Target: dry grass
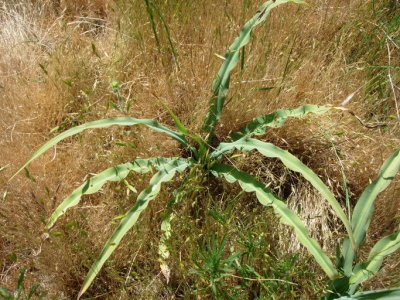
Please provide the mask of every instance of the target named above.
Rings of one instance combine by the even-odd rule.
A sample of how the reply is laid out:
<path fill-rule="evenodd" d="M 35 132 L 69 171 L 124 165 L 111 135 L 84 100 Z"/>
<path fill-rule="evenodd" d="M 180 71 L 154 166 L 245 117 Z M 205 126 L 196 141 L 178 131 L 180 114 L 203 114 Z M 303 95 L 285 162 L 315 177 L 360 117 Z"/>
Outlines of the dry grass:
<path fill-rule="evenodd" d="M 136 117 L 154 118 L 166 124 L 173 124 L 160 103 L 165 102 L 192 131 L 199 132 L 207 107 L 211 81 L 221 61 L 213 53 L 223 54 L 245 20 L 258 6 L 257 1 L 227 1 L 158 1 L 169 24 L 181 67 L 178 71 L 168 49 L 165 35 L 161 32 L 161 53 L 157 48 L 147 17 L 144 1 L 34 1 L 2 1 L 0 10 L 0 167 L 10 166 L 0 173 L 0 196 L 7 191 L 7 197 L 0 201 L 0 278 L 2 285 L 11 289 L 22 266 L 29 269 L 27 283 L 40 282 L 42 289 L 57 299 L 70 299 L 75 296 L 88 268 L 112 230 L 111 219 L 117 215 L 121 215 L 133 200 L 120 184 L 112 184 L 99 195 L 86 197 L 84 204 L 67 215 L 49 238 L 43 237 L 43 223 L 58 203 L 90 173 L 98 172 L 112 163 L 126 161 L 136 157 L 180 154 L 176 143 L 142 129 L 129 128 L 90 132 L 65 142 L 33 164 L 29 170 L 36 182 L 20 176 L 11 182 L 6 181 L 36 147 L 53 135 L 49 130 L 59 125 L 64 129 L 86 121 L 120 114 L 106 106 L 115 99 L 109 85 L 114 79 L 121 83 L 121 95 L 133 103 L 129 114 Z M 385 1 L 332 1 L 314 0 L 309 7 L 285 6 L 273 12 L 267 24 L 257 30 L 253 40 L 247 48 L 245 69 L 234 75 L 231 96 L 217 134 L 221 139 L 257 115 L 284 107 L 294 107 L 306 103 L 339 105 L 347 96 L 360 88 L 347 106 L 368 123 L 385 122 L 386 128 L 366 129 L 348 113 L 333 113 L 306 121 L 289 121 L 285 128 L 266 134 L 264 140 L 272 141 L 295 154 L 322 176 L 340 198 L 344 200 L 339 157 L 344 167 L 353 203 L 376 173 L 384 158 L 399 145 L 399 126 L 395 118 L 398 87 L 391 88 L 388 70 L 372 67 L 389 63 L 396 67 L 400 59 L 398 48 L 389 40 L 389 53 L 386 47 L 387 35 L 397 36 L 395 29 L 389 33 L 378 27 L 400 11 L 394 5 L 387 19 L 372 12 L 372 2 L 379 8 Z M 143 217 L 141 225 L 126 240 L 96 282 L 93 294 L 124 299 L 131 297 L 173 299 L 175 295 L 189 293 L 193 278 L 183 272 L 190 267 L 194 243 L 183 240 L 184 235 L 194 238 L 204 235 L 214 226 L 216 231 L 224 230 L 209 221 L 199 224 L 192 220 L 193 206 L 183 207 L 189 217 L 176 221 L 176 246 L 188 245 L 172 259 L 178 271 L 172 287 L 166 286 L 158 271 L 156 248 L 161 209 L 169 197 L 166 191 L 150 208 L 150 213 Z M 283 171 L 278 164 L 252 156 L 249 162 L 236 162 L 257 175 L 273 181 L 279 194 L 288 199 L 291 207 L 302 207 L 302 215 L 313 232 L 331 250 L 341 232 L 338 223 L 310 187 L 294 175 Z M 399 180 L 378 201 L 370 242 L 394 230 L 399 224 Z M 373 285 L 377 287 L 398 283 L 400 275 L 394 271 L 399 255 L 389 259 L 382 275 Z M 256 227 L 262 214 L 257 207 L 247 209 L 245 198 L 236 211 L 248 212 L 245 219 Z M 225 199 L 210 187 L 191 197 L 195 204 L 212 191 L 217 199 Z M 299 245 L 287 235 L 280 243 L 287 245 L 286 250 L 295 251 Z M 132 141 L 136 149 L 118 147 L 115 141 Z M 398 69 L 393 68 L 390 75 L 397 86 L 400 79 Z M 135 186 L 139 191 L 146 181 L 139 181 Z M 371 50 L 378 41 L 382 47 Z M 199 216 L 206 216 L 206 208 Z"/>

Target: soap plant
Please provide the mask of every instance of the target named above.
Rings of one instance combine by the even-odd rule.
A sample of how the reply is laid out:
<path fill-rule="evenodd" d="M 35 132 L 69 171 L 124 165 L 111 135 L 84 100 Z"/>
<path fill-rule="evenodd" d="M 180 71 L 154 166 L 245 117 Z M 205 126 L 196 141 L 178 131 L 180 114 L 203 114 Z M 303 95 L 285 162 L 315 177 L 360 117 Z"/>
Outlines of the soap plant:
<path fill-rule="evenodd" d="M 338 244 L 336 265 L 338 276 L 330 284 L 325 300 L 338 299 L 400 299 L 400 288 L 389 290 L 362 292 L 355 293 L 360 284 L 376 275 L 380 269 L 383 261 L 386 256 L 394 252 L 400 248 L 400 231 L 382 238 L 374 245 L 365 261 L 361 261 L 357 260 L 357 252 L 364 242 L 374 211 L 374 203 L 378 195 L 387 188 L 399 170 L 400 166 L 400 151 L 397 150 L 384 162 L 377 177 L 362 193 L 353 211 L 351 219 L 351 229 L 353 233 L 354 240 L 354 244 L 352 244 L 349 237 L 344 238 L 341 248 Z"/>
<path fill-rule="evenodd" d="M 373 199 L 392 179 L 399 166 L 400 156 L 398 151 L 384 164 L 378 182 L 367 188 L 354 212 L 352 222 L 347 217 L 334 195 L 315 173 L 292 154 L 272 144 L 253 138 L 265 133 L 268 128 L 277 128 L 283 126 L 287 118 L 301 118 L 311 113 L 322 114 L 334 108 L 312 105 L 306 105 L 293 109 L 282 109 L 272 113 L 260 116 L 244 126 L 218 145 L 212 145 L 215 129 L 220 119 L 229 88 L 231 72 L 237 65 L 244 46 L 249 42 L 253 28 L 264 22 L 273 8 L 288 2 L 304 4 L 302 0 L 270 0 L 261 5 L 257 12 L 245 25 L 226 53 L 222 64 L 213 83 L 209 111 L 205 119 L 201 134 L 197 135 L 189 131 L 174 114 L 167 108 L 176 126 L 175 131 L 153 120 L 129 117 L 111 118 L 86 123 L 72 128 L 52 138 L 38 149 L 23 165 L 14 176 L 28 166 L 32 161 L 59 142 L 88 129 L 104 128 L 116 125 L 125 126 L 141 125 L 165 134 L 180 143 L 186 153 L 190 153 L 189 157 L 160 157 L 144 159 L 136 159 L 130 162 L 111 167 L 87 180 L 63 201 L 49 218 L 46 229 L 50 230 L 57 220 L 70 208 L 78 204 L 83 196 L 97 192 L 109 181 L 122 181 L 132 172 L 143 174 L 156 170 L 148 185 L 138 196 L 136 202 L 126 213 L 105 245 L 99 256 L 90 269 L 78 295 L 78 299 L 85 293 L 106 261 L 117 247 L 124 236 L 135 224 L 141 214 L 160 191 L 162 183 L 172 181 L 177 173 L 187 173 L 186 179 L 178 189 L 173 192 L 172 197 L 166 208 L 161 225 L 161 234 L 159 246 L 161 269 L 168 280 L 170 270 L 167 264 L 169 254 L 166 241 L 171 237 L 171 221 L 175 213 L 174 208 L 179 202 L 184 201 L 185 190 L 191 179 L 191 175 L 200 171 L 209 176 L 223 178 L 230 183 L 238 182 L 244 192 L 254 193 L 261 204 L 272 208 L 282 222 L 292 227 L 298 239 L 314 258 L 332 282 L 332 297 L 354 294 L 360 282 L 371 277 L 379 267 L 383 256 L 392 252 L 400 246 L 400 234 L 386 237 L 375 246 L 367 263 L 353 266 L 356 251 L 359 247 L 365 234 L 365 228 L 369 223 L 373 209 Z M 338 268 L 335 267 L 328 255 L 323 252 L 319 244 L 309 236 L 307 229 L 298 216 L 263 183 L 232 165 L 222 163 L 223 156 L 234 151 L 244 152 L 257 151 L 266 157 L 279 159 L 288 169 L 300 173 L 321 195 L 329 204 L 343 223 L 348 235 L 339 258 Z"/>

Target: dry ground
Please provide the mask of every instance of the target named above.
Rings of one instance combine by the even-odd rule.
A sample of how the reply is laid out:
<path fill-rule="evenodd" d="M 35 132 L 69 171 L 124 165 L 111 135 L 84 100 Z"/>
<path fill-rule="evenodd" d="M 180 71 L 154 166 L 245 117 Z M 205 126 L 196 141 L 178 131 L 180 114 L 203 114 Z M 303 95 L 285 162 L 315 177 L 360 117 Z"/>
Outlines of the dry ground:
<path fill-rule="evenodd" d="M 118 80 L 122 98 L 131 104 L 129 115 L 142 118 L 153 118 L 167 125 L 173 124 L 161 103 L 166 103 L 191 130 L 198 133 L 206 113 L 212 79 L 221 61 L 214 53 L 222 55 L 241 27 L 262 1 L 231 0 L 223 1 L 156 1 L 168 24 L 177 56 L 173 57 L 162 23 L 157 20 L 160 43 L 158 48 L 146 11 L 145 0 L 16 1 L 0 0 L 0 286 L 13 289 L 21 267 L 28 269 L 26 286 L 40 281 L 42 290 L 55 299 L 71 299 L 75 297 L 88 269 L 112 230 L 111 220 L 125 211 L 133 200 L 121 185 L 111 184 L 98 195 L 86 197 L 84 203 L 64 217 L 47 238 L 44 234 L 44 222 L 61 200 L 89 174 L 95 173 L 111 165 L 138 157 L 178 155 L 180 150 L 176 143 L 142 128 L 117 128 L 88 132 L 62 143 L 32 164 L 29 170 L 31 178 L 21 175 L 8 182 L 10 177 L 38 146 L 54 135 L 54 131 L 99 118 L 122 115 L 107 104 L 115 99 L 110 83 Z M 306 104 L 339 105 L 351 94 L 355 93 L 346 106 L 373 128 L 367 128 L 350 114 L 337 112 L 298 121 L 289 121 L 283 129 L 273 131 L 262 137 L 292 152 L 319 174 L 332 188 L 340 199 L 344 199 L 341 170 L 345 173 L 353 204 L 364 188 L 375 175 L 384 159 L 399 146 L 399 85 L 400 9 L 397 1 L 309 0 L 309 6 L 284 5 L 273 11 L 266 24 L 257 29 L 246 51 L 244 69 L 238 68 L 232 79 L 232 90 L 217 135 L 221 139 L 259 114 Z M 115 299 L 174 299 L 179 296 L 188 298 L 197 281 L 183 271 L 191 267 L 191 256 L 197 245 L 182 238 L 183 234 L 196 238 L 215 227 L 222 232 L 224 228 L 205 223 L 200 231 L 197 223 L 185 217 L 177 220 L 175 248 L 181 243 L 189 245 L 173 258 L 177 272 L 170 288 L 160 276 L 156 249 L 161 210 L 174 184 L 170 184 L 158 203 L 154 203 L 134 233 L 128 235 L 89 293 L 93 297 Z M 267 162 L 256 155 L 245 161 L 237 160 L 239 166 L 273 182 L 278 193 L 288 199 L 292 207 L 302 207 L 302 215 L 316 236 L 331 250 L 343 230 L 313 190 L 293 174 L 286 172 L 275 162 Z M 400 211 L 398 178 L 378 201 L 368 244 L 398 228 Z M 386 260 L 382 274 L 369 285 L 376 288 L 400 285 L 399 253 Z M 300 251 L 285 227 L 279 227 L 279 231 L 266 230 L 266 235 L 278 234 L 283 254 Z M 240 203 L 247 216 L 234 217 L 252 222 L 255 232 L 263 213 L 258 207 L 250 208 Z M 307 299 L 314 290 L 300 287 L 292 297 Z M 317 285 L 323 285 L 323 277 L 314 265 L 314 275 L 307 275 Z M 131 176 L 137 190 L 144 187 L 145 182 Z M 194 204 L 206 191 L 200 191 L 191 200 Z M 131 141 L 133 147 L 120 147 L 122 141 Z M 222 201 L 226 195 L 213 195 Z"/>

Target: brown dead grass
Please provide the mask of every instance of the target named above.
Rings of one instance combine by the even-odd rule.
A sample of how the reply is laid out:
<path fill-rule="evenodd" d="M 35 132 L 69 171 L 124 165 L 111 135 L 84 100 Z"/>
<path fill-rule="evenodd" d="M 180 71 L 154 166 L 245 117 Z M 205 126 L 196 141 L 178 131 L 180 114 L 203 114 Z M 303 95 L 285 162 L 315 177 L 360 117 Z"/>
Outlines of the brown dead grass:
<path fill-rule="evenodd" d="M 114 163 L 137 157 L 179 155 L 179 149 L 175 143 L 144 129 L 129 128 L 90 132 L 64 142 L 32 164 L 29 169 L 36 182 L 20 176 L 10 182 L 6 181 L 36 147 L 52 136 L 49 129 L 62 125 L 64 129 L 86 121 L 118 114 L 104 107 L 115 98 L 110 91 L 110 82 L 115 79 L 122 83 L 121 95 L 134 101 L 129 115 L 156 119 L 166 124 L 173 124 L 160 103 L 166 103 L 192 131 L 199 132 L 207 107 L 210 85 L 221 61 L 213 53 L 223 54 L 243 23 L 242 1 L 188 1 L 159 3 L 170 26 L 180 63 L 178 72 L 169 53 L 165 35 L 160 34 L 162 49 L 158 52 L 142 1 L 83 1 L 23 1 L 3 5 L 0 14 L 0 167 L 10 165 L 0 176 L 0 192 L 9 192 L 5 200 L 1 200 L 0 237 L 1 283 L 11 289 L 21 267 L 29 267 L 28 283 L 38 281 L 42 283 L 42 288 L 58 299 L 69 299 L 75 296 L 88 268 L 112 230 L 110 222 L 114 216 L 121 215 L 133 200 L 126 201 L 125 192 L 118 184 L 111 185 L 100 194 L 87 197 L 82 208 L 73 209 L 55 229 L 60 236 L 43 237 L 43 222 L 62 199 L 78 185 L 88 173 L 95 173 Z M 330 1 L 314 0 L 309 7 L 285 6 L 273 12 L 267 24 L 257 30 L 247 52 L 245 69 L 233 77 L 231 96 L 217 134 L 221 139 L 257 115 L 285 107 L 293 107 L 307 103 L 339 105 L 348 95 L 364 85 L 369 70 L 359 66 L 366 63 L 368 52 L 349 62 L 349 56 L 363 39 L 360 30 L 351 25 L 360 22 L 367 28 L 371 18 L 367 1 Z M 285 128 L 267 134 L 263 140 L 272 141 L 295 154 L 321 175 L 343 201 L 343 194 L 339 164 L 333 149 L 339 150 L 354 203 L 390 152 L 399 146 L 398 125 L 381 116 L 396 113 L 393 98 L 388 91 L 383 98 L 361 89 L 347 106 L 368 122 L 384 121 L 389 123 L 388 129 L 365 129 L 349 114 L 333 113 L 307 121 L 289 121 Z M 136 235 L 132 233 L 113 257 L 114 268 L 107 266 L 96 283 L 96 294 L 113 293 L 126 278 L 128 265 L 122 261 L 138 261 L 143 270 L 135 269 L 135 278 L 144 277 L 163 293 L 161 279 L 153 276 L 158 268 L 157 263 L 131 249 L 141 249 L 151 257 L 157 257 L 154 220 L 158 220 L 162 204 L 168 197 L 163 195 L 160 202 L 151 207 Z M 288 200 L 293 207 L 306 207 L 303 219 L 311 219 L 314 214 L 326 216 L 321 223 L 313 223 L 313 234 L 325 240 L 332 237 L 328 229 L 338 222 L 329 220 L 326 208 L 317 204 L 320 199 L 300 180 L 294 180 L 293 191 Z M 397 180 L 378 202 L 369 242 L 393 231 L 399 225 L 399 185 Z M 381 280 L 393 276 L 389 271 L 397 266 L 395 257 L 389 260 Z M 114 142 L 128 139 L 136 145 L 136 149 L 119 148 Z M 248 17 L 257 7 L 258 3 L 251 3 L 244 14 Z M 399 61 L 398 52 L 392 50 L 392 64 Z M 79 220 L 73 231 L 66 228 L 73 220 Z M 153 288 L 140 286 L 134 295 Z M 256 173 L 267 169 L 265 165 L 252 171 Z M 135 186 L 139 190 L 145 185 L 143 180 Z M 17 257 L 16 261 L 8 259 L 14 252 Z M 325 245 L 332 249 L 334 239 Z M 380 60 L 388 61 L 382 51 Z M 266 87 L 275 87 L 271 90 L 257 91 Z M 398 277 L 389 279 L 395 283 Z"/>

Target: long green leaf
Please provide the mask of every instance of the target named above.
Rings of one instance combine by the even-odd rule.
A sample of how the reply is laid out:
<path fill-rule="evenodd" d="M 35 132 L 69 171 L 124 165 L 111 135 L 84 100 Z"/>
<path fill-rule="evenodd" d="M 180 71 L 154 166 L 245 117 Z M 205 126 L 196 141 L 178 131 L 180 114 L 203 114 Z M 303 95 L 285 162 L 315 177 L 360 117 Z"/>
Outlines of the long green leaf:
<path fill-rule="evenodd" d="M 70 137 L 79 133 L 87 129 L 103 128 L 108 127 L 115 125 L 125 126 L 138 125 L 144 125 L 156 131 L 165 133 L 185 146 L 190 148 L 190 145 L 186 139 L 183 134 L 176 132 L 165 127 L 161 125 L 157 122 L 153 120 L 145 119 L 138 119 L 130 117 L 124 117 L 120 118 L 116 118 L 104 119 L 86 123 L 72 128 L 58 135 L 51 139 L 39 148 L 22 166 L 12 177 L 13 178 L 31 162 L 46 151 L 64 139 Z"/>
<path fill-rule="evenodd" d="M 226 143 L 221 143 L 219 147 L 211 154 L 211 157 L 217 158 L 226 153 L 231 152 L 236 149 L 242 151 L 249 151 L 256 150 L 267 157 L 276 158 L 280 159 L 287 168 L 299 173 L 313 185 L 328 202 L 335 211 L 338 217 L 341 219 L 345 226 L 350 237 L 352 237 L 352 230 L 348 219 L 339 204 L 330 190 L 314 172 L 293 155 L 286 151 L 270 143 L 266 143 L 253 138 L 243 138 L 234 142 Z"/>
<path fill-rule="evenodd" d="M 66 210 L 78 204 L 82 196 L 95 193 L 101 189 L 106 182 L 113 181 L 120 181 L 127 177 L 130 172 L 146 173 L 152 170 L 152 166 L 158 169 L 167 163 L 177 159 L 173 158 L 152 158 L 150 159 L 140 159 L 127 163 L 118 165 L 105 170 L 89 179 L 71 193 L 56 209 L 51 216 L 46 227 L 47 229 L 51 228 L 60 216 L 64 214 Z"/>
<path fill-rule="evenodd" d="M 380 290 L 361 292 L 355 294 L 349 297 L 348 298 L 347 296 L 338 298 L 335 300 L 389 300 L 396 300 L 400 299 L 400 288 L 396 288 L 394 289 Z"/>
<path fill-rule="evenodd" d="M 173 197 L 168 204 L 165 212 L 163 218 L 161 225 L 161 235 L 159 243 L 158 250 L 160 266 L 162 272 L 166 279 L 167 283 L 169 282 L 170 274 L 170 269 L 168 265 L 167 261 L 170 255 L 167 244 L 171 236 L 171 222 L 175 216 L 174 209 L 177 204 L 179 204 L 185 195 L 185 191 L 187 187 L 186 184 L 184 184 L 173 192 Z"/>
<path fill-rule="evenodd" d="M 149 0 L 145 0 L 147 11 L 152 28 L 153 33 L 156 41 L 157 47 L 159 52 L 161 52 L 161 47 L 160 42 L 157 31 L 156 24 L 154 18 L 153 12 L 150 6 L 150 4 Z"/>
<path fill-rule="evenodd" d="M 359 269 L 350 279 L 350 284 L 356 286 L 362 282 L 371 278 L 378 272 L 382 264 L 383 260 L 387 255 L 391 254 L 396 251 L 400 248 L 400 232 L 387 236 L 378 241 L 372 249 L 369 255 L 366 263 L 359 265 L 361 266 L 354 269 Z"/>
<path fill-rule="evenodd" d="M 349 246 L 349 243 L 346 239 L 343 245 L 344 265 L 344 273 L 349 276 L 351 273 L 356 249 L 360 247 L 364 239 L 373 215 L 374 209 L 374 203 L 377 196 L 388 187 L 400 168 L 400 150 L 397 150 L 385 161 L 380 170 L 378 177 L 364 190 L 354 209 L 352 220 L 352 227 L 355 240 L 355 249 Z"/>
<path fill-rule="evenodd" d="M 129 230 L 137 221 L 142 211 L 146 209 L 150 201 L 156 197 L 160 191 L 161 185 L 164 182 L 170 181 L 174 176 L 176 172 L 182 172 L 192 164 L 189 160 L 179 158 L 168 162 L 159 166 L 159 170 L 152 178 L 148 187 L 140 193 L 134 206 L 129 210 L 105 245 L 100 255 L 89 271 L 87 276 L 79 293 L 78 300 L 88 288 L 102 267 L 105 262 L 117 247 L 122 239 Z"/>
<path fill-rule="evenodd" d="M 272 206 L 274 210 L 280 217 L 281 222 L 291 226 L 294 230 L 300 243 L 305 246 L 328 276 L 331 279 L 335 279 L 338 275 L 330 259 L 322 250 L 317 242 L 309 236 L 306 228 L 297 215 L 290 210 L 285 203 L 280 200 L 262 183 L 256 180 L 255 178 L 248 174 L 240 171 L 231 166 L 220 164 L 214 164 L 211 169 L 212 173 L 216 176 L 219 177 L 223 176 L 228 182 L 233 183 L 238 181 L 242 189 L 246 192 L 255 192 L 258 199 L 262 205 L 268 206 Z"/>
<path fill-rule="evenodd" d="M 306 3 L 299 0 L 277 0 L 273 1 L 271 0 L 266 2 L 259 8 L 257 12 L 244 26 L 238 36 L 226 52 L 224 61 L 213 83 L 212 88 L 213 95 L 210 100 L 210 106 L 209 111 L 204 123 L 203 128 L 208 135 L 209 142 L 212 138 L 214 129 L 220 118 L 223 108 L 224 102 L 228 94 L 229 88 L 231 71 L 235 68 L 238 63 L 240 55 L 240 50 L 249 42 L 253 28 L 265 21 L 271 10 L 275 7 L 288 2 L 292 2 L 302 4 Z"/>
<path fill-rule="evenodd" d="M 247 124 L 231 136 L 231 139 L 234 141 L 244 137 L 250 137 L 254 135 L 263 135 L 266 131 L 267 127 L 275 128 L 282 127 L 285 123 L 288 118 L 300 118 L 304 117 L 308 114 L 312 113 L 317 115 L 325 113 L 331 109 L 330 107 L 321 106 L 313 105 L 305 105 L 292 109 L 281 109 L 269 114 L 261 115 L 251 122 Z"/>
<path fill-rule="evenodd" d="M 150 5 L 152 6 L 159 17 L 161 21 L 164 26 L 165 31 L 170 48 L 170 52 L 172 56 L 172 58 L 176 65 L 178 70 L 180 69 L 178 58 L 175 48 L 174 48 L 170 33 L 168 25 L 165 19 L 158 6 L 152 1 L 150 1 Z M 148 2 L 148 0 L 146 0 L 146 5 Z"/>

